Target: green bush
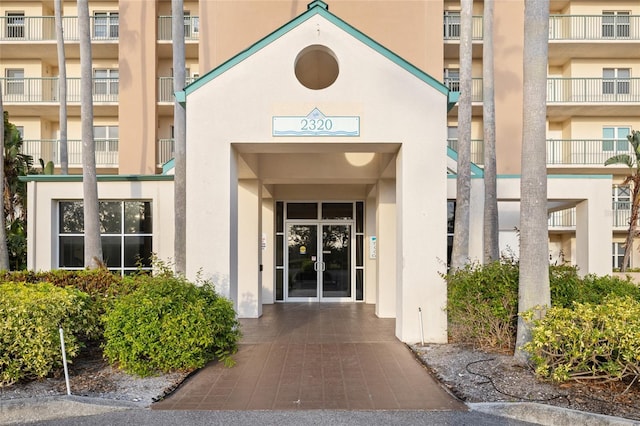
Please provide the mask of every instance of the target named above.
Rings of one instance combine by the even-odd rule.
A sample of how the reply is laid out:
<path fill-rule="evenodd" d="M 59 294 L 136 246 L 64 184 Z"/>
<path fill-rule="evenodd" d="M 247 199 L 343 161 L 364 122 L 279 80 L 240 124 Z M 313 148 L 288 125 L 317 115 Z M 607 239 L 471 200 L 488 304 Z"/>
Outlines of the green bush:
<path fill-rule="evenodd" d="M 29 284 L 21 283 L 1 283 L 0 288 L 0 386 L 8 385 L 20 380 L 45 377 L 62 365 L 60 348 L 59 325 L 64 329 L 66 355 L 69 360 L 76 356 L 82 344 L 82 339 L 95 337 L 97 332 L 98 315 L 91 299 L 86 293 L 70 288 L 58 288 L 48 283 Z"/>
<path fill-rule="evenodd" d="M 198 286 L 188 282 L 184 279 L 166 273 L 155 276 L 135 276 L 136 283 L 134 291 L 117 298 L 109 308 L 103 318 L 105 330 L 104 354 L 111 363 L 116 363 L 125 371 L 142 376 L 174 370 L 188 370 L 201 367 L 215 357 L 229 365 L 233 362 L 229 355 L 235 353 L 240 334 L 234 310 L 230 301 L 217 295 L 209 283 Z"/>
<path fill-rule="evenodd" d="M 601 304 L 577 303 L 571 308 L 555 307 L 551 308 L 543 319 L 534 322 L 532 340 L 522 348 L 530 354 L 537 375 L 557 381 L 586 379 L 615 380 L 627 379 L 636 380 L 640 377 L 640 302 L 629 297 L 609 296 Z"/>
<path fill-rule="evenodd" d="M 470 264 L 461 269 L 451 273 L 446 277 L 448 285 L 448 302 L 447 306 L 450 338 L 454 341 L 465 342 L 477 347 L 509 349 L 514 347 L 517 316 L 518 284 L 518 263 L 507 260 L 500 262 L 494 262 L 486 265 Z"/>

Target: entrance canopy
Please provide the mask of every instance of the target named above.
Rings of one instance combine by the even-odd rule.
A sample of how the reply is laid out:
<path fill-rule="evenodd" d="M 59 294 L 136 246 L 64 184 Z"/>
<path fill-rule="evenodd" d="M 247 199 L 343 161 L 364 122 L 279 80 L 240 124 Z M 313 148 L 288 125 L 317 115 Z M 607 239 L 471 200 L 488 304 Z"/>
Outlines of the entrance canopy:
<path fill-rule="evenodd" d="M 312 2 L 306 12 L 175 94 L 187 107 L 187 273 L 191 278 L 200 273 L 233 299 L 241 317 L 260 317 L 263 303 L 271 303 L 278 280 L 289 280 L 288 274 L 281 275 L 274 247 L 282 236 L 274 228 L 274 207 L 278 201 L 307 200 L 357 201 L 366 204 L 366 241 L 378 240 L 375 256 L 368 252 L 364 266 L 366 302 L 375 303 L 378 316 L 396 318 L 396 335 L 403 341 L 420 341 L 419 307 L 424 313 L 424 338 L 428 341 L 446 341 L 446 287 L 439 274 L 445 267 L 442 260 L 446 258 L 446 152 L 444 146 L 449 95 L 448 88 L 329 12 L 325 2 Z"/>

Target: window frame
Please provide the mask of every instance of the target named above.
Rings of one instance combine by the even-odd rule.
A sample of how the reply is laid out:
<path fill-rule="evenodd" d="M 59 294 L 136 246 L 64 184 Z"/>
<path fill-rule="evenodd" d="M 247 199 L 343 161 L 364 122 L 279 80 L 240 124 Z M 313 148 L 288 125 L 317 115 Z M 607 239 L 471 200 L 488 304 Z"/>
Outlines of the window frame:
<path fill-rule="evenodd" d="M 93 95 L 107 98 L 119 96 L 119 68 L 93 68 Z M 104 76 L 99 76 L 99 74 L 104 74 Z"/>
<path fill-rule="evenodd" d="M 5 25 L 6 37 L 10 39 L 24 39 L 25 35 L 26 19 L 24 11 L 5 11 L 6 24 Z"/>
<path fill-rule="evenodd" d="M 119 12 L 111 11 L 94 11 L 93 16 L 93 29 L 92 38 L 102 40 L 119 39 Z"/>
<path fill-rule="evenodd" d="M 602 95 L 630 95 L 631 77 L 631 68 L 603 68 L 602 76 Z M 621 73 L 627 76 L 620 76 Z"/>
<path fill-rule="evenodd" d="M 142 270 L 143 271 L 152 271 L 152 263 L 154 238 L 153 201 L 148 199 L 101 199 L 99 204 L 110 203 L 119 203 L 119 231 L 115 232 L 104 229 L 104 222 L 101 222 L 101 242 L 104 250 L 105 240 L 110 239 L 113 241 L 118 237 L 119 251 L 118 266 L 108 266 L 108 270 L 124 275 Z M 74 199 L 62 199 L 57 201 L 56 218 L 57 233 L 56 237 L 57 261 L 56 259 L 57 268 L 67 270 L 80 270 L 84 269 L 84 257 L 83 253 L 84 241 L 84 230 L 83 217 L 80 225 L 82 231 L 63 232 L 60 226 L 61 222 L 61 210 L 63 203 L 74 203 L 78 202 L 82 203 L 82 200 Z M 144 203 L 149 205 L 144 209 L 149 212 L 150 217 L 144 219 L 150 222 L 147 226 L 141 225 L 142 228 L 146 228 L 151 230 L 151 232 L 126 232 L 126 203 Z M 127 258 L 126 246 L 127 240 L 130 240 L 141 237 L 147 239 L 149 248 L 149 257 L 143 266 L 131 266 L 126 264 Z M 70 238 L 79 238 L 82 237 L 82 244 L 78 244 L 75 248 L 76 251 L 81 252 L 80 259 L 76 259 L 76 263 L 79 261 L 81 266 L 66 266 L 64 260 L 61 255 L 63 251 L 62 244 L 63 239 Z M 110 260 L 105 259 L 105 265 Z M 78 211 L 82 214 L 82 208 Z"/>
<path fill-rule="evenodd" d="M 617 242 L 613 241 L 612 244 L 612 269 L 621 269 L 621 265 L 624 258 L 624 248 L 625 242 Z M 628 262 L 627 269 L 631 268 L 632 260 L 632 256 L 629 256 Z"/>
<path fill-rule="evenodd" d="M 445 40 L 450 39 L 459 39 L 461 35 L 460 34 L 460 18 L 461 12 L 457 10 L 445 10 L 444 15 L 443 29 L 444 33 L 443 36 Z"/>
<path fill-rule="evenodd" d="M 601 33 L 602 38 L 607 39 L 626 39 L 630 38 L 630 20 L 631 12 L 629 11 L 606 10 L 602 12 Z"/>
<path fill-rule="evenodd" d="M 25 95 L 25 72 L 24 68 L 5 68 L 5 83 L 4 94 L 9 98 L 12 96 L 21 95 Z M 14 73 L 22 74 L 20 76 L 10 75 Z"/>
<path fill-rule="evenodd" d="M 609 153 L 630 153 L 628 139 L 627 141 L 626 135 L 631 134 L 631 126 L 608 125 L 602 127 L 602 151 Z M 613 137 L 606 137 L 607 130 L 609 130 L 613 133 Z M 626 129 L 626 134 L 621 135 Z"/>

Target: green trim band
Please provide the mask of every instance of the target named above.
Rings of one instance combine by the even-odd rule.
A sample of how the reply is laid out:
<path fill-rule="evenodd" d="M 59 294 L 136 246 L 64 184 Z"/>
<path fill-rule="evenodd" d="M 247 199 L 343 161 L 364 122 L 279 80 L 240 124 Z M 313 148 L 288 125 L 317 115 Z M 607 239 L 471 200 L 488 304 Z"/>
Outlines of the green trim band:
<path fill-rule="evenodd" d="M 129 182 L 138 181 L 174 181 L 174 175 L 97 175 L 97 182 L 124 182 L 131 181 Z M 19 179 L 22 182 L 82 182 L 83 175 L 29 175 L 25 176 L 20 176 Z"/>

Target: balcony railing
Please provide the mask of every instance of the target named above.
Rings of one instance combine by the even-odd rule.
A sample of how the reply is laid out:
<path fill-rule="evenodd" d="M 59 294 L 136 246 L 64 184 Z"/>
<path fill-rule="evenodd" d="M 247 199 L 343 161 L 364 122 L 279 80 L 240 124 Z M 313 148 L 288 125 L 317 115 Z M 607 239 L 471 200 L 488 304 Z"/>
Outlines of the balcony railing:
<path fill-rule="evenodd" d="M 158 82 L 158 102 L 174 102 L 174 98 L 173 77 L 159 77 Z M 185 86 L 192 82 L 197 78 L 191 77 L 186 78 Z"/>
<path fill-rule="evenodd" d="M 444 40 L 460 40 L 460 16 L 457 14 L 444 14 Z M 482 16 L 472 16 L 472 40 L 483 40 L 483 20 Z"/>
<path fill-rule="evenodd" d="M 483 140 L 471 139 L 471 162 L 477 165 L 484 165 L 484 151 Z M 448 147 L 457 152 L 458 144 L 458 139 L 447 139 L 447 143 Z"/>
<path fill-rule="evenodd" d="M 184 15 L 184 24 L 185 40 L 199 40 L 199 16 Z M 172 41 L 172 16 L 160 16 L 158 19 L 158 35 L 157 37 L 159 41 Z"/>
<path fill-rule="evenodd" d="M 617 40 L 640 40 L 640 15 L 610 14 L 612 15 L 551 15 L 549 18 L 549 40 L 582 40 L 589 41 L 602 40 L 606 41 Z"/>
<path fill-rule="evenodd" d="M 168 161 L 174 158 L 174 139 L 159 139 L 156 153 L 157 159 L 157 165 L 160 166 L 164 164 Z"/>
<path fill-rule="evenodd" d="M 548 219 L 548 226 L 551 228 L 575 228 L 576 224 L 576 208 L 571 208 L 569 209 L 563 210 L 550 213 Z M 628 228 L 631 212 L 629 202 L 614 202 L 612 206 L 613 220 L 612 226 L 618 228 Z"/>
<path fill-rule="evenodd" d="M 0 16 L 0 41 L 25 41 L 29 42 L 48 41 L 56 41 L 55 20 L 54 16 Z M 104 40 L 118 40 L 119 34 L 119 28 L 118 15 L 114 13 L 106 16 L 94 16 L 90 17 L 91 29 L 91 36 L 93 41 Z M 75 42 L 79 41 L 78 18 L 74 16 L 66 16 L 62 18 L 64 38 L 66 42 Z"/>
<path fill-rule="evenodd" d="M 483 102 L 483 78 L 472 78 L 472 102 Z M 444 83 L 451 91 L 458 92 L 460 91 L 460 83 L 459 79 L 455 78 L 445 78 Z"/>
<path fill-rule="evenodd" d="M 50 139 L 44 139 L 42 140 L 24 140 L 21 151 L 23 154 L 32 155 L 34 162 L 37 165 L 40 158 L 45 162 L 52 161 L 56 167 L 60 167 L 60 140 Z M 95 154 L 97 167 L 118 167 L 118 139 L 95 139 L 96 149 Z M 68 163 L 70 167 L 82 167 L 82 140 L 67 140 Z"/>
<path fill-rule="evenodd" d="M 3 101 L 7 103 L 53 103 L 58 102 L 58 77 L 43 77 L 41 78 L 0 78 L 0 83 L 3 89 Z M 94 78 L 92 83 L 93 89 L 93 99 L 94 103 L 113 103 L 118 102 L 119 78 Z M 72 103 L 80 103 L 81 78 L 67 78 L 67 102 Z"/>
<path fill-rule="evenodd" d="M 548 78 L 547 95 L 547 103 L 640 103 L 640 78 Z"/>
<path fill-rule="evenodd" d="M 547 147 L 547 164 L 552 165 L 595 165 L 604 166 L 604 162 L 611 157 L 620 154 L 625 154 L 634 155 L 632 151 L 631 146 L 626 139 L 613 140 L 597 139 L 568 139 L 564 140 L 548 139 L 546 143 Z"/>

